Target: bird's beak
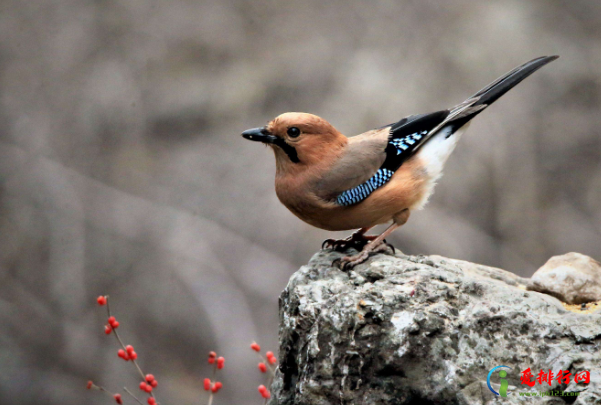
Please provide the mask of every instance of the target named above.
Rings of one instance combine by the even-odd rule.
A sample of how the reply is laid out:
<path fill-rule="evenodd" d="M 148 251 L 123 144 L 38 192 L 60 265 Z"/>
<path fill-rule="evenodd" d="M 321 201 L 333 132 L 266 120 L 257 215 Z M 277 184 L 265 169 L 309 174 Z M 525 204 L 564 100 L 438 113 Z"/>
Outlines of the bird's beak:
<path fill-rule="evenodd" d="M 247 130 L 242 132 L 242 136 L 246 139 L 254 141 L 262 142 L 268 144 L 272 144 L 276 142 L 278 138 L 276 136 L 269 134 L 266 128 L 256 128 Z"/>

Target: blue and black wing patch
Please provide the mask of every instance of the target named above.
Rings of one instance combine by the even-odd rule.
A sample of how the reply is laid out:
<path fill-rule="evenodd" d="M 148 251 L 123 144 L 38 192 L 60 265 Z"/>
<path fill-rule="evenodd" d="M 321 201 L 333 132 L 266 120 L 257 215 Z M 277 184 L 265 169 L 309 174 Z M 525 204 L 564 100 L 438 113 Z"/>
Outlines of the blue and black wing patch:
<path fill-rule="evenodd" d="M 434 113 L 410 116 L 390 126 L 390 133 L 386 150 L 386 158 L 381 167 L 395 172 L 401 166 L 403 162 L 411 156 L 423 142 L 427 140 L 426 135 L 446 118 L 449 114 L 449 110 L 443 110 Z"/>
<path fill-rule="evenodd" d="M 356 187 L 345 191 L 336 198 L 336 202 L 340 205 L 347 206 L 353 205 L 361 201 L 371 194 L 375 190 L 388 182 L 394 173 L 393 171 L 381 167 L 370 179 Z"/>
<path fill-rule="evenodd" d="M 429 114 L 411 116 L 389 126 L 390 128 L 390 133 L 387 145 L 385 150 L 386 154 L 385 160 L 380 168 L 372 177 L 363 183 L 338 195 L 336 201 L 339 205 L 346 206 L 350 206 L 358 203 L 365 199 L 374 191 L 388 182 L 395 172 L 414 152 L 427 138 L 427 134 L 444 120 L 449 114 L 449 110 L 444 110 Z"/>

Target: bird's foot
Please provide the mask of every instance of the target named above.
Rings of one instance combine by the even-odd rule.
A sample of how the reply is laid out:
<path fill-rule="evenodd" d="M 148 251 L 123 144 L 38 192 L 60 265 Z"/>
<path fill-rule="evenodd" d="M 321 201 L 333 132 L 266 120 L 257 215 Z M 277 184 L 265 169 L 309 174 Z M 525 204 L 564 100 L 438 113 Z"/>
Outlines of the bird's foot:
<path fill-rule="evenodd" d="M 383 242 L 373 247 L 367 246 L 361 251 L 357 254 L 352 256 L 348 256 L 338 259 L 334 263 L 334 265 L 338 265 L 339 268 L 344 271 L 348 271 L 357 265 L 362 263 L 366 261 L 371 255 L 378 253 L 384 252 L 391 253 L 389 252 L 395 253 L 395 248 L 391 245 L 383 241 Z"/>
<path fill-rule="evenodd" d="M 322 244 L 322 249 L 331 249 L 338 252 L 344 252 L 350 248 L 354 248 L 355 250 L 362 251 L 365 246 L 370 242 L 376 239 L 378 235 L 366 235 L 358 231 L 346 238 L 337 240 L 335 239 L 326 239 Z"/>

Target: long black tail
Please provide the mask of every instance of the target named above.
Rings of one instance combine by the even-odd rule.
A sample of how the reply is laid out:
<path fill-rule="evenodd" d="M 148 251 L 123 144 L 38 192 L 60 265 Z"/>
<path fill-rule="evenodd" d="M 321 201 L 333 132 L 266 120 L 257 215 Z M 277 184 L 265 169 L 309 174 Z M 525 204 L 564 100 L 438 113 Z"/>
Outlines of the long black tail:
<path fill-rule="evenodd" d="M 545 65 L 558 58 L 560 56 L 554 55 L 556 56 L 545 56 L 534 59 L 514 69 L 482 89 L 470 98 L 480 98 L 474 105 L 475 106 L 484 104 L 489 105 L 495 101 L 511 89 L 533 73 Z"/>
<path fill-rule="evenodd" d="M 450 130 L 445 131 L 445 138 L 449 138 L 460 128 L 466 124 L 487 107 L 533 73 L 545 65 L 560 57 L 555 55 L 553 56 L 545 56 L 537 58 L 525 63 L 502 76 L 482 89 L 462 103 L 457 105 L 453 108 L 426 115 L 414 116 L 408 123 L 406 119 L 400 121 L 392 126 L 390 135 L 394 138 L 401 138 L 394 133 L 402 129 L 403 134 L 411 132 L 406 127 L 411 123 L 414 128 L 416 123 L 433 118 L 441 121 L 429 131 L 428 135 L 423 138 L 413 149 L 413 154 L 431 138 L 440 132 L 442 128 L 446 128 Z"/>
<path fill-rule="evenodd" d="M 457 129 L 463 126 L 491 104 L 511 89 L 533 73 L 545 65 L 558 58 L 560 56 L 544 56 L 529 61 L 507 73 L 479 91 L 462 103 L 450 110 L 449 116 L 445 119 L 446 123 L 450 123 L 454 129 L 449 136 Z M 444 126 L 445 122 L 439 125 Z"/>

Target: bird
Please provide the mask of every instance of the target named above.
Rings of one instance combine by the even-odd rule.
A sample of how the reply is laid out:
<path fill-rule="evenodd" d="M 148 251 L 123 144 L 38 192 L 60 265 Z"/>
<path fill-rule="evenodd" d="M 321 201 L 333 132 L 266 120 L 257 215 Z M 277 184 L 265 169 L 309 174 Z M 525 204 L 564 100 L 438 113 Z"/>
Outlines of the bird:
<path fill-rule="evenodd" d="M 517 67 L 491 83 L 461 103 L 451 108 L 424 114 L 410 115 L 396 122 L 347 138 L 325 119 L 309 113 L 291 112 L 283 113 L 262 127 L 247 130 L 241 133 L 245 139 L 264 143 L 273 149 L 276 162 L 275 190 L 280 202 L 299 218 L 310 225 L 329 231 L 357 230 L 350 236 L 342 240 L 327 239 L 321 247 L 344 252 L 353 247 L 359 253 L 342 257 L 338 262 L 341 269 L 350 269 L 365 261 L 373 254 L 393 248 L 386 242 L 386 237 L 407 222 L 411 212 L 423 208 L 432 194 L 436 183 L 442 175 L 444 165 L 473 118 L 527 77 L 559 56 L 555 55 L 538 57 Z M 389 226 L 379 235 L 366 235 L 372 227 L 390 222 Z"/>

